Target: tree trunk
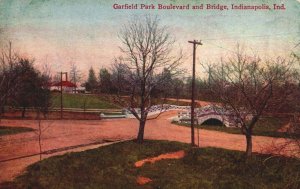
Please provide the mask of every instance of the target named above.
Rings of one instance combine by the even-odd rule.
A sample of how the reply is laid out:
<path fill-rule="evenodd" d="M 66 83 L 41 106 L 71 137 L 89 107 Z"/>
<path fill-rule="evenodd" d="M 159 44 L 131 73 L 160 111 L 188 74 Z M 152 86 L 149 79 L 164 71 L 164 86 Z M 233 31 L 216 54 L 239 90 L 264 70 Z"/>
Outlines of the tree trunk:
<path fill-rule="evenodd" d="M 4 114 L 5 113 L 5 109 L 3 105 L 1 108 L 1 114 Z"/>
<path fill-rule="evenodd" d="M 138 135 L 137 138 L 137 143 L 142 144 L 144 140 L 144 130 L 146 121 L 145 120 L 141 120 L 140 122 Z"/>
<path fill-rule="evenodd" d="M 1 108 L 0 115 L 0 122 L 1 124 L 2 116 L 4 113 L 2 110 L 2 108 L 5 108 L 0 106 L 1 107 L 0 110 Z"/>
<path fill-rule="evenodd" d="M 246 145 L 247 143 L 246 148 L 246 156 L 249 157 L 252 155 L 252 135 L 249 133 L 246 134 L 246 140 L 247 142 Z"/>
<path fill-rule="evenodd" d="M 39 146 L 39 152 L 40 162 L 42 159 L 42 150 L 41 137 L 42 133 L 41 126 L 41 121 L 39 116 L 38 115 L 39 123 L 38 122 L 39 130 L 38 138 Z"/>
<path fill-rule="evenodd" d="M 27 108 L 23 107 L 22 114 L 22 118 L 25 118 L 25 115 L 26 109 Z"/>

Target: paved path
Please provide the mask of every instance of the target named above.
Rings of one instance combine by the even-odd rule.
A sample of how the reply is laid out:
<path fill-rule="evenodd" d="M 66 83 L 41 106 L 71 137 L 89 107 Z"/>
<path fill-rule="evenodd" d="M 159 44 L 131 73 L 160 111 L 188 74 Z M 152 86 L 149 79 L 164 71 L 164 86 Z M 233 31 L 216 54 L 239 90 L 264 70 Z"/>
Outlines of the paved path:
<path fill-rule="evenodd" d="M 136 137 L 138 129 L 138 122 L 134 119 L 121 119 L 115 120 L 75 121 L 69 120 L 41 121 L 42 133 L 42 151 L 46 151 L 84 144 L 96 144 L 108 140 L 131 139 Z M 39 153 L 38 136 L 35 132 L 30 132 L 13 135 L 0 136 L 0 182 L 12 180 L 16 176 L 20 174 L 29 165 L 39 160 L 39 156 L 9 160 L 23 156 Z M 186 127 L 178 126 L 171 124 L 169 118 L 177 115 L 177 111 L 170 111 L 163 114 L 157 119 L 148 121 L 145 130 L 145 138 L 150 139 L 177 141 L 188 143 L 190 142 L 190 129 Z M 244 151 L 245 147 L 245 137 L 242 135 L 230 134 L 221 132 L 205 130 L 200 130 L 200 146 L 210 146 L 236 150 Z M 253 137 L 253 151 L 258 152 L 266 152 L 274 146 L 286 142 L 287 139 L 266 137 L 258 137 Z M 2 120 L 0 125 L 11 126 L 20 126 L 38 129 L 38 122 L 34 120 Z M 97 147 L 100 145 L 90 145 L 90 146 L 67 150 L 70 151 L 79 151 Z M 54 155 L 66 153 L 66 151 L 42 156 L 45 158 Z"/>

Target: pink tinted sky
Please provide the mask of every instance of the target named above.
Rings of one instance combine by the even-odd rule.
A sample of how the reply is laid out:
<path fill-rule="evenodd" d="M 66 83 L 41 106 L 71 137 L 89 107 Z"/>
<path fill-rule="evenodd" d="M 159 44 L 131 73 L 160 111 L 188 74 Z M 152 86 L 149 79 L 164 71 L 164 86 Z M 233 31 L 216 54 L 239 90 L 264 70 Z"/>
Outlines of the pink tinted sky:
<path fill-rule="evenodd" d="M 0 0 L 0 41 L 3 48 L 9 40 L 13 42 L 14 49 L 21 54 L 30 58 L 34 58 L 36 66 L 41 66 L 46 63 L 51 64 L 53 73 L 60 71 L 68 71 L 70 67 L 70 62 L 75 62 L 84 73 L 92 66 L 97 70 L 102 67 L 109 67 L 115 57 L 121 55 L 118 47 L 120 43 L 117 34 L 123 24 L 129 21 L 133 15 L 142 16 L 146 14 L 158 15 L 161 19 L 162 24 L 170 27 L 171 32 L 177 40 L 177 46 L 182 48 L 186 57 L 184 66 L 190 68 L 192 48 L 186 41 L 194 39 L 202 39 L 204 45 L 199 48 L 198 58 L 204 61 L 214 61 L 231 54 L 238 42 L 246 46 L 249 52 L 257 53 L 264 57 L 272 57 L 276 55 L 286 56 L 292 51 L 299 51 L 298 47 L 294 48 L 300 42 L 300 3 L 295 0 L 256 0 L 252 1 L 248 0 L 237 1 L 233 0 L 189 0 L 185 1 L 181 0 L 174 1 L 162 0 L 122 0 L 117 1 L 113 0 L 104 1 L 98 0 L 89 0 L 85 1 L 75 0 L 70 1 L 64 0 Z M 266 4 L 272 7 L 274 3 L 285 3 L 286 11 L 248 11 L 230 10 L 226 11 L 212 10 L 189 10 L 185 11 L 167 10 L 115 10 L 111 7 L 116 3 L 121 4 L 142 3 L 155 4 L 161 3 L 167 5 L 171 3 L 177 5 L 197 5 L 211 3 L 231 6 L 231 4 L 259 5 Z"/>

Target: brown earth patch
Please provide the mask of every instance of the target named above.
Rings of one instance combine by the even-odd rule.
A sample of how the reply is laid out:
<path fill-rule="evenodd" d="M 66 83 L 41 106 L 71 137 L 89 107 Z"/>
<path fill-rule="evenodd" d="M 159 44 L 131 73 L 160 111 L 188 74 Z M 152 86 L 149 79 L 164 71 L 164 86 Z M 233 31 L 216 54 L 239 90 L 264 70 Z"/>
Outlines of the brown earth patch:
<path fill-rule="evenodd" d="M 150 158 L 145 159 L 137 162 L 135 163 L 135 167 L 141 167 L 146 163 L 148 162 L 152 163 L 156 163 L 154 162 L 159 161 L 165 159 L 180 159 L 184 157 L 185 155 L 184 149 L 180 151 L 169 153 L 163 154 L 156 157 Z"/>
<path fill-rule="evenodd" d="M 150 178 L 146 177 L 138 176 L 136 180 L 136 182 L 140 185 L 144 185 L 150 182 L 152 182 L 152 180 Z"/>

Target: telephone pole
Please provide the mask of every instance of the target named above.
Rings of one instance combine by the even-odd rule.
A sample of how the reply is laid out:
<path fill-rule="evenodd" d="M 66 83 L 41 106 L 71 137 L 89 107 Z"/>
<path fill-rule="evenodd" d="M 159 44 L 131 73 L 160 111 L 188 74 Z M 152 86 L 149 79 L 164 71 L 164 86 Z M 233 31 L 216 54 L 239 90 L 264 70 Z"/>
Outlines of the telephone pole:
<path fill-rule="evenodd" d="M 66 75 L 66 79 L 67 81 L 67 72 L 60 72 L 60 77 L 61 75 L 60 79 L 61 77 L 60 87 L 61 91 L 60 89 L 61 96 L 60 94 L 60 106 L 61 104 L 60 111 L 60 118 L 63 119 L 63 74 L 65 74 Z"/>
<path fill-rule="evenodd" d="M 197 45 L 202 45 L 201 41 L 194 40 L 192 41 L 188 41 L 188 42 L 193 44 L 193 67 L 192 82 L 192 86 L 191 107 L 191 145 L 194 146 L 195 146 L 194 122 L 195 116 L 194 118 L 195 114 L 194 112 L 195 106 L 195 69 L 196 53 L 196 49 Z"/>

